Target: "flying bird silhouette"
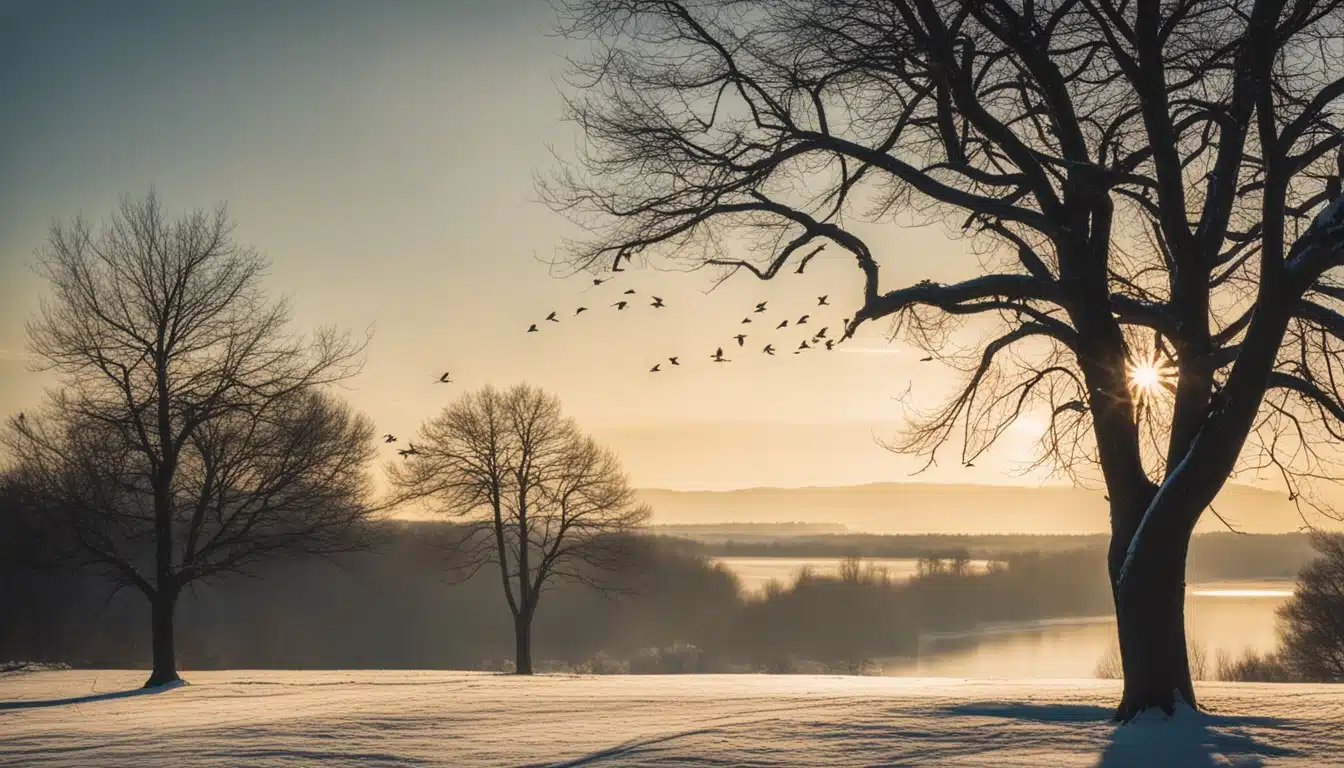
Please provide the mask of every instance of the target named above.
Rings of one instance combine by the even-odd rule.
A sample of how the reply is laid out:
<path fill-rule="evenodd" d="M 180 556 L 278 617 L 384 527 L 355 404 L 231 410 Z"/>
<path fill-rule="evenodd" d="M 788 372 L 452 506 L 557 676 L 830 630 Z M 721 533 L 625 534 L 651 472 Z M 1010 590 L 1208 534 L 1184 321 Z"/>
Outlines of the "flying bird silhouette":
<path fill-rule="evenodd" d="M 622 310 L 628 305 L 628 301 L 619 301 L 611 306 L 618 308 L 618 311 Z"/>
<path fill-rule="evenodd" d="M 397 441 L 397 438 L 393 435 L 389 433 L 384 435 L 383 438 L 384 443 L 393 443 Z"/>
<path fill-rule="evenodd" d="M 607 280 L 598 278 L 593 278 L 593 286 L 599 286 Z"/>
<path fill-rule="evenodd" d="M 538 328 L 536 324 L 531 324 L 528 329 L 527 332 L 531 333 L 534 332 L 538 332 Z"/>
<path fill-rule="evenodd" d="M 654 296 L 652 297 L 654 300 L 650 306 L 657 308 L 663 308 L 665 305 L 660 297 Z"/>
<path fill-rule="evenodd" d="M 798 321 L 796 321 L 796 325 L 800 325 L 806 323 L 810 316 L 811 315 L 805 314 L 800 317 Z"/>
<path fill-rule="evenodd" d="M 716 349 L 716 352 L 710 358 L 715 362 L 730 362 L 730 360 L 724 357 L 722 347 L 720 347 Z"/>
<path fill-rule="evenodd" d="M 769 301 L 764 301 L 757 304 L 756 305 L 754 312 L 758 313 L 762 313 L 766 311 L 766 306 Z"/>
<path fill-rule="evenodd" d="M 734 337 L 737 341 L 740 347 L 745 345 L 744 344 L 746 336 L 745 334 L 739 334 Z"/>
<path fill-rule="evenodd" d="M 920 359 L 920 362 L 929 362 L 933 360 L 933 356 L 927 356 Z"/>
<path fill-rule="evenodd" d="M 404 458 L 415 455 L 420 455 L 418 450 L 412 442 L 407 449 L 400 449 L 396 452 Z"/>
<path fill-rule="evenodd" d="M 825 295 L 818 297 L 818 306 L 829 306 L 828 300 L 828 295 Z"/>
<path fill-rule="evenodd" d="M 787 319 L 782 321 L 776 326 L 776 330 L 784 328 L 788 325 L 788 323 Z"/>
<path fill-rule="evenodd" d="M 966 462 L 964 466 L 967 468 L 974 468 L 974 463 L 970 462 Z"/>
<path fill-rule="evenodd" d="M 635 289 L 626 289 L 628 290 L 624 291 L 624 295 L 633 295 L 636 293 Z"/>
<path fill-rule="evenodd" d="M 680 365 L 678 357 L 674 356 L 667 359 L 672 365 L 676 366 Z"/>
<path fill-rule="evenodd" d="M 826 333 L 829 327 L 823 327 L 814 335 L 813 339 L 822 339 L 826 338 Z"/>
<path fill-rule="evenodd" d="M 452 383 L 449 372 L 444 372 L 438 380 L 438 383 Z"/>
<path fill-rule="evenodd" d="M 660 364 L 655 364 L 650 370 L 650 372 L 660 372 Z"/>
<path fill-rule="evenodd" d="M 553 311 L 544 319 L 553 322 L 559 322 L 557 318 L 557 312 Z"/>
<path fill-rule="evenodd" d="M 577 308 L 574 314 L 576 315 L 580 314 L 588 309 L 587 307 L 582 307 Z"/>
<path fill-rule="evenodd" d="M 804 341 L 799 344 L 798 350 L 804 350 L 811 349 L 807 341 Z"/>
<path fill-rule="evenodd" d="M 775 348 L 770 344 L 766 344 L 762 351 L 762 352 L 768 355 L 774 356 L 775 352 Z"/>
<path fill-rule="evenodd" d="M 752 320 L 748 317 L 744 317 L 740 324 L 748 324 L 752 322 Z"/>
<path fill-rule="evenodd" d="M 825 347 L 827 351 L 831 351 L 833 349 L 835 342 L 829 339 L 825 341 Z"/>

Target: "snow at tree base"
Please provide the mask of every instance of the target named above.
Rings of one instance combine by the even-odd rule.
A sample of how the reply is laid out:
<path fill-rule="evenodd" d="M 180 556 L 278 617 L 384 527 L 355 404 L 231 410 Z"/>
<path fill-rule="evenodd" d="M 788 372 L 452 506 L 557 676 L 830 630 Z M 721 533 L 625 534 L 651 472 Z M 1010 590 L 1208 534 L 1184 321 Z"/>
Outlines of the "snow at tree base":
<path fill-rule="evenodd" d="M 727 675 L 686 676 L 515 676 L 464 672 L 268 671 L 190 672 L 187 685 L 156 692 L 141 692 L 142 671 L 46 671 L 0 676 L 0 766 L 395 766 L 810 766 L 1144 766 L 1344 766 L 1344 689 L 1338 686 L 1204 683 L 1199 690 L 1205 713 L 1179 708 L 1173 719 L 1153 709 L 1123 727 L 1109 723 L 1120 684 L 1087 680 L 1010 681 L 863 677 Z"/>

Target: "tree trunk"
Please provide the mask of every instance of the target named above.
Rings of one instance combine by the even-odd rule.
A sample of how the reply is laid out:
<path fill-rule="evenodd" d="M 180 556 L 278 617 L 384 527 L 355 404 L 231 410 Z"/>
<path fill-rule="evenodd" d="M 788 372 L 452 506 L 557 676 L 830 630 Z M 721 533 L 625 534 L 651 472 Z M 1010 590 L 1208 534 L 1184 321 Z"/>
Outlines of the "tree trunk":
<path fill-rule="evenodd" d="M 530 611 L 523 609 L 515 618 L 516 659 L 515 672 L 520 675 L 533 675 L 533 669 L 531 651 L 531 639 L 530 635 L 531 623 Z"/>
<path fill-rule="evenodd" d="M 1120 546 L 1113 540 L 1109 560 L 1109 567 L 1115 600 L 1124 679 L 1122 700 L 1115 714 L 1116 721 L 1127 721 L 1148 708 L 1159 707 L 1170 716 L 1178 699 L 1193 707 L 1196 703 L 1188 661 L 1184 619 L 1185 571 L 1189 534 L 1147 542 L 1146 556 L 1136 559 L 1122 591 L 1119 587 L 1120 571 L 1128 545 Z"/>
<path fill-rule="evenodd" d="M 151 598 L 152 614 L 152 643 L 153 665 L 151 676 L 144 687 L 149 688 L 180 681 L 176 668 L 174 628 L 174 613 L 177 596 L 174 590 L 162 590 Z"/>

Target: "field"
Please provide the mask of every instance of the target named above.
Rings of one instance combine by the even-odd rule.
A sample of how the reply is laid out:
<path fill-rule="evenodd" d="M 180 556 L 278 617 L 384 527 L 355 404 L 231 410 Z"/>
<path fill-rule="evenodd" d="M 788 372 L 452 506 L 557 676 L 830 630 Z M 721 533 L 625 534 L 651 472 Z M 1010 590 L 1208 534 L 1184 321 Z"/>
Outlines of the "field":
<path fill-rule="evenodd" d="M 0 764 L 31 766 L 345 766 L 759 766 L 1099 766 L 1344 765 L 1344 686 L 1205 684 L 1199 689 L 1208 712 L 1179 711 L 1173 720 L 1156 711 L 1120 728 L 1107 721 L 1119 687 L 1100 681 L 992 681 L 812 676 L 540 676 L 530 679 L 481 673 L 427 671 L 191 672 L 189 685 L 150 694 L 137 692 L 143 671 L 43 671 L 0 677 Z"/>

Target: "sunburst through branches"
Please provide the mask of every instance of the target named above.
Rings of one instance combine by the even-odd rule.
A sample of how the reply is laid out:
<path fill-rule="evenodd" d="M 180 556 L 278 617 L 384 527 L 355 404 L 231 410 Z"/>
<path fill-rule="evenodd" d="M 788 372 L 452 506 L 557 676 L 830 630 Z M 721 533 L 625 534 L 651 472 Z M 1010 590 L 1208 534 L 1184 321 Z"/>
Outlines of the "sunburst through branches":
<path fill-rule="evenodd" d="M 1139 412 L 1175 390 L 1177 379 L 1176 367 L 1153 351 L 1146 356 L 1132 355 L 1127 365 L 1130 397 Z"/>

